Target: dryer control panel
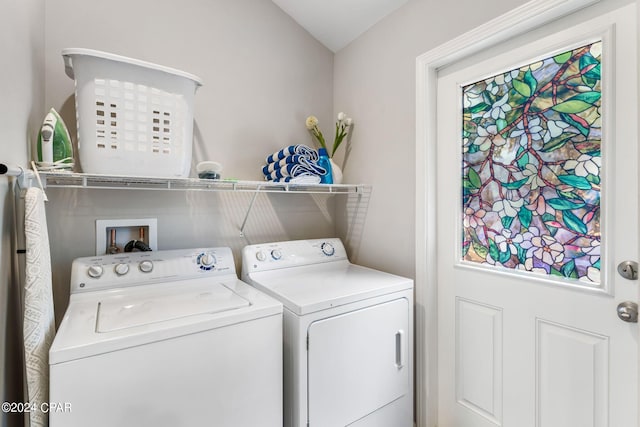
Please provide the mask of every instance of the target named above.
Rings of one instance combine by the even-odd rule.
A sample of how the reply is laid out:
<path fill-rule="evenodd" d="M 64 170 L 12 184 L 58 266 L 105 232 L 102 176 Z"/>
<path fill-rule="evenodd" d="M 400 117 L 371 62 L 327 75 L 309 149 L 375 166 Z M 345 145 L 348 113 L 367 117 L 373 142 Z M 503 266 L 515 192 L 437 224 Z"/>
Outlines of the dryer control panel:
<path fill-rule="evenodd" d="M 348 262 L 348 258 L 343 244 L 339 238 L 290 241 L 267 243 L 246 246 L 243 250 L 243 261 L 242 265 L 243 273 L 262 271 L 306 265 L 318 264 L 327 262 L 344 261 Z"/>
<path fill-rule="evenodd" d="M 235 265 L 231 249 L 227 247 L 204 248 L 177 250 L 137 252 L 79 258 L 73 261 L 72 268 L 70 289 L 71 293 L 124 287 L 213 276 L 217 277 L 232 275 L 236 277 Z"/>

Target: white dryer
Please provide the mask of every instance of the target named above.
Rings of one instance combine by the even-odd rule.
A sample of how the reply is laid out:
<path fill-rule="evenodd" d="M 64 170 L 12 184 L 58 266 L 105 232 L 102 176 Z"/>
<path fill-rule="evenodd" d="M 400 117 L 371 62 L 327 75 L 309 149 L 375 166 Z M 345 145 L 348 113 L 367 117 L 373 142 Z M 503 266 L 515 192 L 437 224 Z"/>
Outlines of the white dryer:
<path fill-rule="evenodd" d="M 413 280 L 351 264 L 340 239 L 294 241 L 251 245 L 243 249 L 242 279 L 284 303 L 284 426 L 289 427 L 336 427 L 348 426 L 413 427 Z"/>
<path fill-rule="evenodd" d="M 72 268 L 69 305 L 50 350 L 50 401 L 62 403 L 65 410 L 50 413 L 50 427 L 186 427 L 211 425 L 232 427 L 245 426 L 282 426 L 282 304 L 238 279 L 231 250 L 227 248 L 128 253 L 75 259 Z"/>

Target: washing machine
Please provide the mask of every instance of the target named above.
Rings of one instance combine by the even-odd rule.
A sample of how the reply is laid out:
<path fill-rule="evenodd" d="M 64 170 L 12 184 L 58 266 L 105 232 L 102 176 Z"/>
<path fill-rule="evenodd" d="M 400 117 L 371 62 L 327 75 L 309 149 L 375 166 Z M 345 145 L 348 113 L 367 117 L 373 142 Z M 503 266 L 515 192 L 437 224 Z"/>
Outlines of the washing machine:
<path fill-rule="evenodd" d="M 50 350 L 50 401 L 56 404 L 50 415 L 50 427 L 110 427 L 275 426 L 282 426 L 282 304 L 238 279 L 231 250 L 227 248 L 203 248 L 199 249 L 128 253 L 75 259 L 72 265 L 69 304 Z"/>
<path fill-rule="evenodd" d="M 348 426 L 413 427 L 413 280 L 352 264 L 340 239 L 331 239 L 305 240 L 250 245 L 243 249 L 242 280 L 284 303 L 284 425 L 288 427 L 336 427 Z"/>

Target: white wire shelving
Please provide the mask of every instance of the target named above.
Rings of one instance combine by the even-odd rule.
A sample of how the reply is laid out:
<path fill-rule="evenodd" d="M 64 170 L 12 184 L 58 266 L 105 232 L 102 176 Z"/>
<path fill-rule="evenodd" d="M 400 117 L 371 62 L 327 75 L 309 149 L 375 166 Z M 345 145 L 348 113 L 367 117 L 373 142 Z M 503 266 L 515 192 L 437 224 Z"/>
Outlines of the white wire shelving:
<path fill-rule="evenodd" d="M 362 184 L 319 184 L 277 183 L 264 181 L 216 180 L 189 178 L 144 177 L 132 176 L 92 174 L 65 172 L 40 172 L 34 174 L 45 191 L 48 188 L 109 189 L 122 190 L 150 190 L 211 191 L 248 192 L 253 194 L 240 229 L 240 235 L 243 236 L 246 224 L 258 195 L 264 193 L 309 194 L 344 195 L 356 196 L 359 200 L 363 195 L 371 194 L 371 186 Z"/>
<path fill-rule="evenodd" d="M 317 184 L 277 183 L 264 181 L 216 180 L 189 178 L 144 177 L 130 176 L 91 174 L 64 172 L 39 172 L 44 188 L 53 187 L 100 189 L 126 189 L 149 190 L 185 190 L 208 191 L 226 191 L 284 193 L 329 194 L 349 194 L 366 192 L 371 186 L 360 184 Z"/>

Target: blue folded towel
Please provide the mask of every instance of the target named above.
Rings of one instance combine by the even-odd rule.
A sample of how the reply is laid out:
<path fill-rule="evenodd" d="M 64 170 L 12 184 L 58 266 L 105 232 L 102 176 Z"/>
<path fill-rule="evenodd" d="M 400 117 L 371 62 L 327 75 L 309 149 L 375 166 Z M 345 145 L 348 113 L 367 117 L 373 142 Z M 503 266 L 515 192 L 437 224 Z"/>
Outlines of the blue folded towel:
<path fill-rule="evenodd" d="M 298 144 L 289 146 L 267 157 L 265 162 L 268 163 L 261 168 L 266 180 L 277 182 L 284 182 L 303 183 L 307 184 L 320 182 L 320 177 L 326 174 L 327 170 L 318 164 L 319 155 L 317 151 L 305 145 Z"/>
<path fill-rule="evenodd" d="M 266 158 L 266 164 L 277 162 L 289 156 L 301 155 L 306 157 L 310 160 L 317 161 L 319 157 L 317 151 L 305 145 L 297 144 L 286 147 L 279 151 L 274 153 Z"/>
<path fill-rule="evenodd" d="M 268 165 L 263 166 L 262 171 L 265 176 L 269 175 L 275 172 L 279 172 L 286 176 L 291 175 L 292 171 L 298 171 L 302 170 L 308 172 L 323 175 L 326 173 L 326 169 L 318 165 L 316 161 L 311 160 L 303 156 L 289 156 L 277 162 L 266 164 Z M 294 157 L 298 157 L 295 160 Z"/>
<path fill-rule="evenodd" d="M 300 164 L 288 164 L 280 168 L 277 168 L 271 172 L 265 171 L 266 165 L 263 169 L 263 172 L 267 180 L 272 180 L 288 177 L 296 177 L 305 174 L 313 174 L 319 176 L 325 175 L 327 170 L 313 163 L 308 164 L 310 165 Z"/>

